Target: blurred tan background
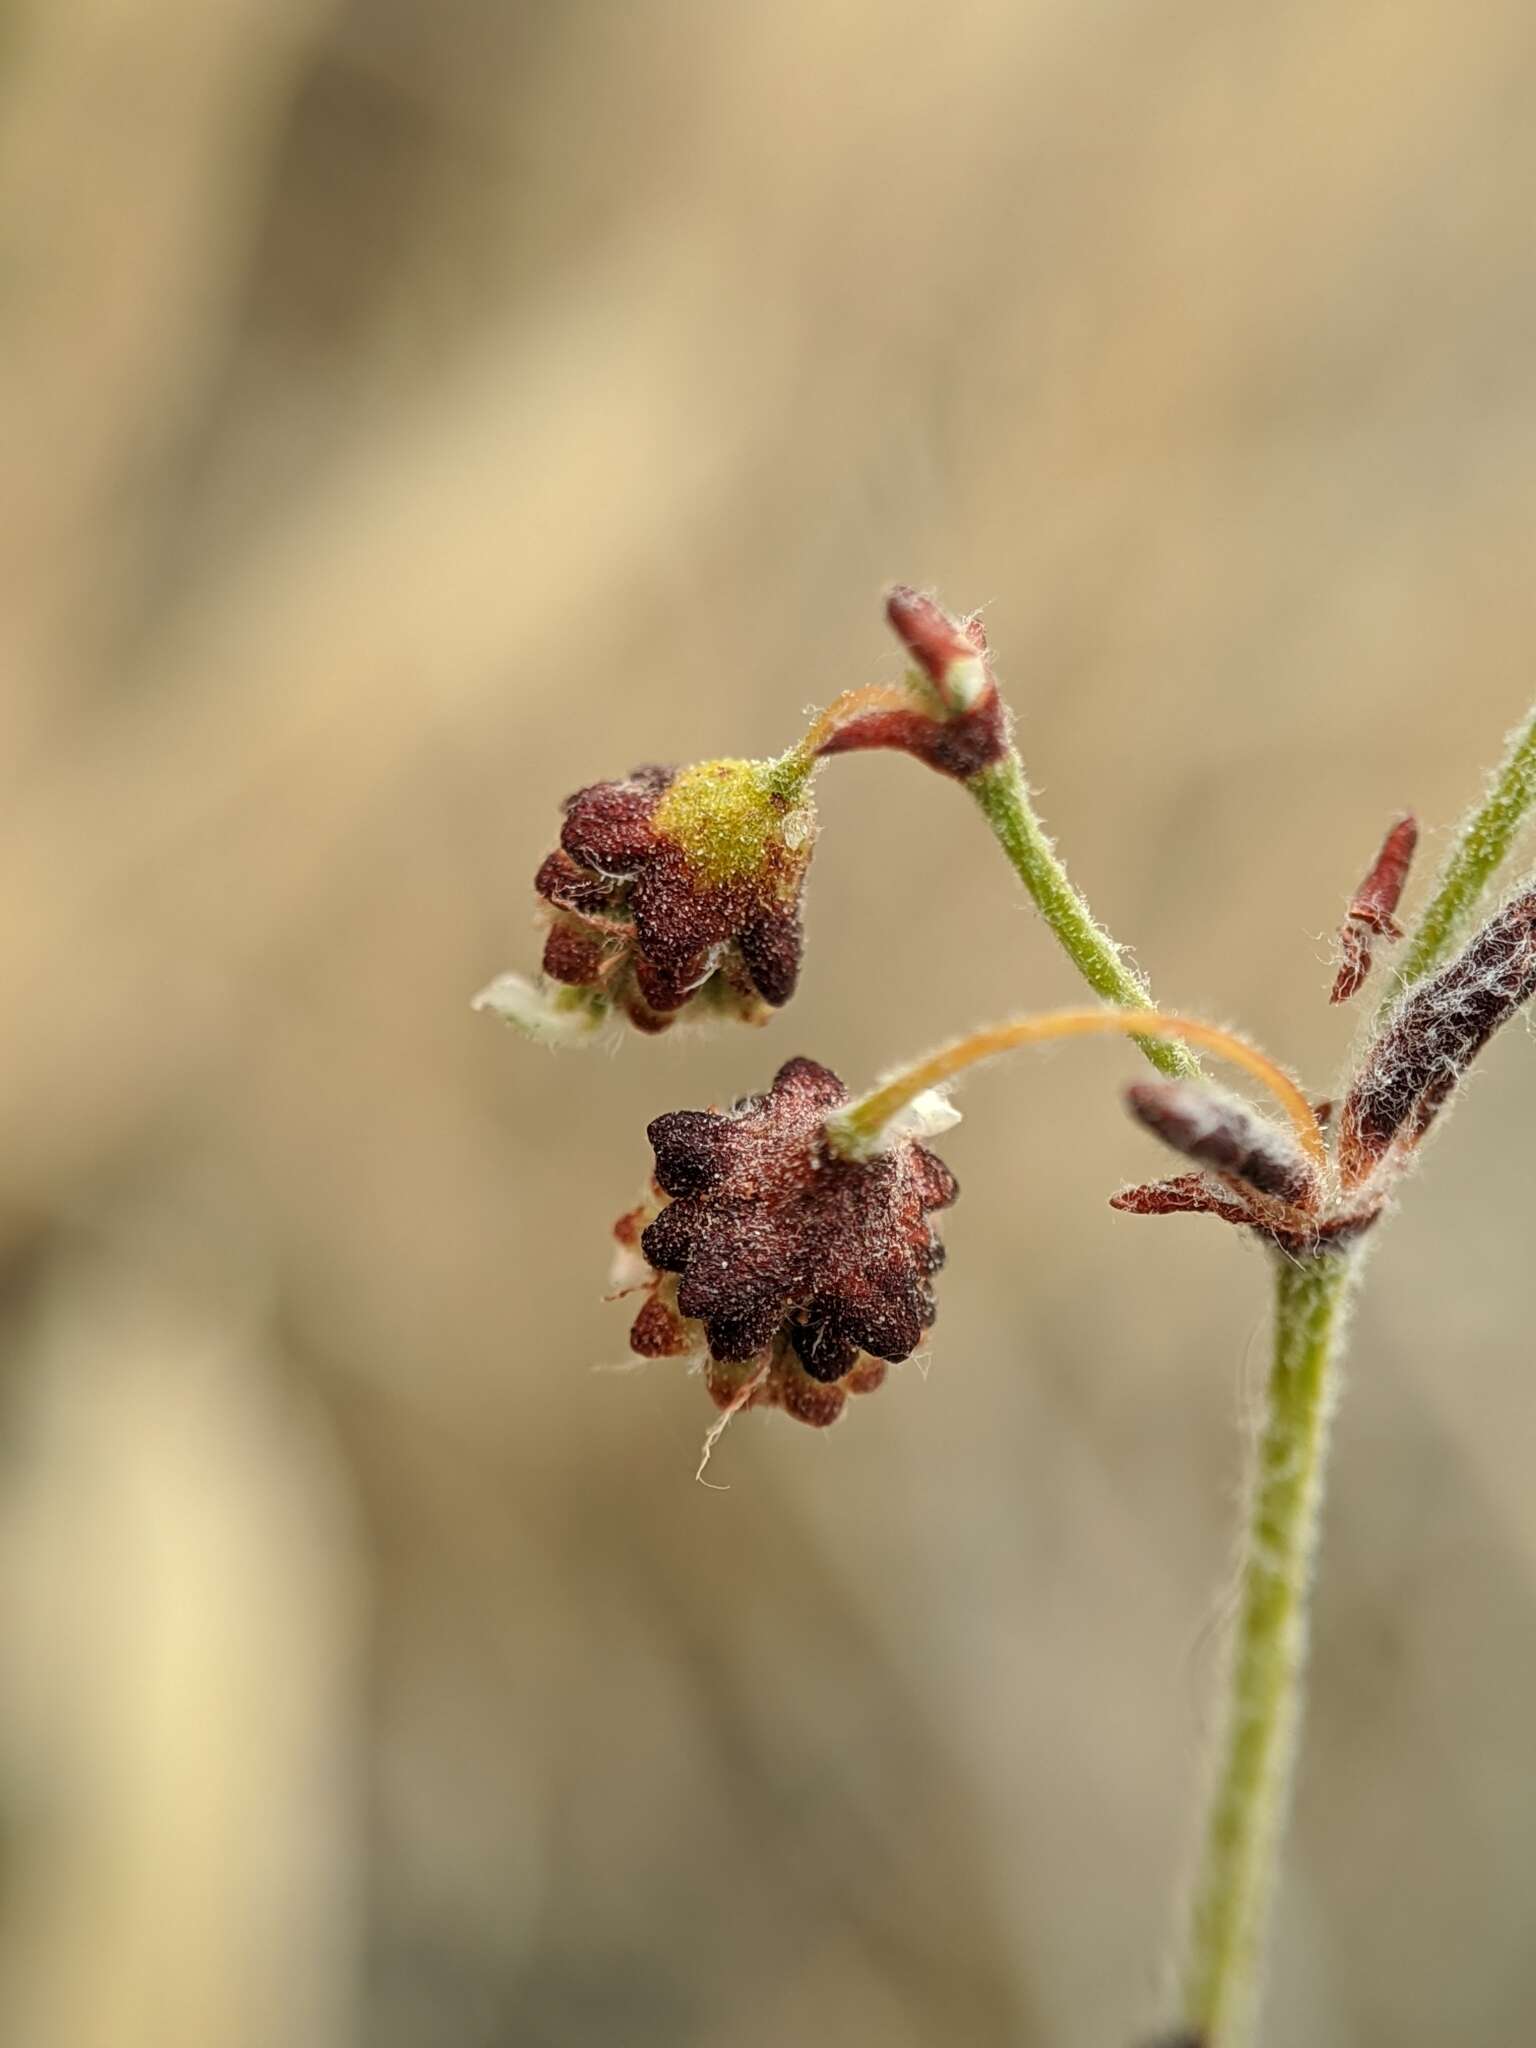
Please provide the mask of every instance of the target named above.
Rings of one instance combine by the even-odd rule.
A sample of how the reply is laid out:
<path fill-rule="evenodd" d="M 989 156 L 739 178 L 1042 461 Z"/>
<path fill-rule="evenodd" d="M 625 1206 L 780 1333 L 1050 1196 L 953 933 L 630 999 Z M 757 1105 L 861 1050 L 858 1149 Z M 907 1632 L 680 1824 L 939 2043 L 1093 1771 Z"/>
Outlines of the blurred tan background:
<path fill-rule="evenodd" d="M 12 0 L 0 39 L 0 613 L 4 671 L 0 1110 L 0 2039 L 27 2048 L 1125 2047 L 1155 2016 L 1191 1825 L 1242 1431 L 1263 1364 L 1262 1264 L 1215 1225 L 1119 1218 L 1104 1196 L 1158 1161 L 1117 1107 L 1129 1053 L 1077 1047 L 977 1079 L 946 1151 L 963 1183 L 932 1352 L 823 1440 L 770 1415 L 736 1425 L 698 1488 L 703 1392 L 666 1365 L 618 1378 L 626 1316 L 601 1302 L 609 1224 L 639 1185 L 649 1116 L 742 1093 L 802 1049 L 857 1079 L 971 1020 L 1076 994 L 964 799 L 910 761 L 862 756 L 826 774 L 803 995 L 770 1029 L 553 1057 L 468 1012 L 492 972 L 536 960 L 529 881 L 569 788 L 647 759 L 777 750 L 836 689 L 896 674 L 879 592 L 898 575 L 985 610 L 1034 781 L 1079 878 L 1170 999 L 1242 1023 L 1326 1090 L 1353 1027 L 1326 1007 L 1328 933 L 1394 807 L 1421 808 L 1430 861 L 1531 690 L 1536 629 L 1536 19 L 1522 1 L 1067 6 L 444 0 Z M 1340 1428 L 1305 1765 L 1279 1930 L 1270 2048 L 1502 2048 L 1536 2033 L 1536 1533 L 1530 1042 L 1508 1033 L 1373 1260 Z"/>

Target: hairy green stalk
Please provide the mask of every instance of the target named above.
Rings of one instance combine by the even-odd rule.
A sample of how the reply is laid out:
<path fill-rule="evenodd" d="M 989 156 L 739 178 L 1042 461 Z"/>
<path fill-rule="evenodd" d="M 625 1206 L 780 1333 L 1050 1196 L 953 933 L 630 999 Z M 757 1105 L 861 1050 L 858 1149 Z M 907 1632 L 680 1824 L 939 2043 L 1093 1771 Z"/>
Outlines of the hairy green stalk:
<path fill-rule="evenodd" d="M 1506 754 L 1483 800 L 1465 821 L 1436 891 L 1413 934 L 1390 981 L 1383 1009 L 1442 961 L 1510 849 L 1536 799 L 1536 710 L 1534 706 L 1524 723 L 1510 736 Z"/>
<path fill-rule="evenodd" d="M 971 776 L 967 784 L 1010 863 L 1044 919 L 1091 988 L 1110 1003 L 1125 1009 L 1153 1008 L 1148 984 L 1095 919 L 1085 899 L 1072 883 L 1033 807 L 1019 755 L 1012 747 L 1005 758 Z M 1199 1075 L 1199 1062 L 1182 1043 L 1139 1039 L 1137 1043 L 1153 1066 L 1170 1077 L 1191 1078 Z"/>
<path fill-rule="evenodd" d="M 1194 1895 L 1182 1993 L 1183 2019 L 1207 2048 L 1239 2048 L 1253 2022 L 1265 1931 L 1288 1804 L 1308 1643 L 1308 1593 L 1321 1513 L 1325 1461 L 1352 1260 L 1342 1254 L 1277 1260 L 1273 1360 L 1253 1482 L 1243 1559 L 1240 1612 L 1231 1649 L 1230 1680 L 1216 1782 Z"/>

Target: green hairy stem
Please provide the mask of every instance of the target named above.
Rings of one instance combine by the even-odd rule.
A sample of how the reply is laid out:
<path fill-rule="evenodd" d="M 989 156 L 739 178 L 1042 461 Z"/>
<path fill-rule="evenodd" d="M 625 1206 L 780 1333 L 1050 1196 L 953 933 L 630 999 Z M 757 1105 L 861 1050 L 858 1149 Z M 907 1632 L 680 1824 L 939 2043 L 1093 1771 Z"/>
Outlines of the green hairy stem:
<path fill-rule="evenodd" d="M 1352 1262 L 1346 1255 L 1326 1254 L 1298 1261 L 1277 1257 L 1272 1366 L 1251 1494 L 1242 1567 L 1240 1610 L 1230 1654 L 1229 1686 L 1215 1786 L 1194 1894 L 1182 1993 L 1183 2017 L 1198 2039 L 1212 2048 L 1239 2048 L 1253 2024 L 1262 1951 L 1297 1741 L 1308 1638 L 1308 1595 L 1322 1507 L 1326 1453 Z"/>
<path fill-rule="evenodd" d="M 1480 805 L 1466 819 L 1434 895 L 1413 934 L 1390 981 L 1383 1008 L 1440 964 L 1508 853 L 1536 797 L 1536 710 L 1534 706 L 1524 723 L 1510 736 L 1505 757 Z"/>
<path fill-rule="evenodd" d="M 1036 907 L 1090 987 L 1115 1006 L 1134 1010 L 1153 1007 L 1148 985 L 1107 932 L 1095 920 L 1085 899 L 1072 883 L 1034 809 L 1019 756 L 1012 747 L 1004 759 L 976 773 L 966 784 Z M 1182 1044 L 1144 1039 L 1136 1041 L 1149 1061 L 1166 1076 L 1194 1078 L 1201 1072 L 1196 1057 Z"/>

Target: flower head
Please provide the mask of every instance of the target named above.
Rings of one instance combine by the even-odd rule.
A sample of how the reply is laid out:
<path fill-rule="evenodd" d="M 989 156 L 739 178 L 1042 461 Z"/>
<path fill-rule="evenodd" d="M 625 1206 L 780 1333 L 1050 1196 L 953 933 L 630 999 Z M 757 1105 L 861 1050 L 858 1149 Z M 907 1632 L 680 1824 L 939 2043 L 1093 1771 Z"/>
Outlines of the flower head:
<path fill-rule="evenodd" d="M 680 769 L 644 766 L 624 778 L 589 785 L 566 800 L 559 846 L 542 862 L 534 881 L 547 918 L 542 993 L 521 988 L 517 1005 L 506 997 L 506 978 L 487 991 L 482 1003 L 529 1029 L 551 1016 L 592 1025 L 616 1011 L 646 1033 L 664 1031 L 687 1009 L 703 1005 L 748 1022 L 761 1022 L 794 992 L 801 954 L 800 900 L 815 833 L 810 760 L 794 753 L 779 761 L 713 760 Z"/>
<path fill-rule="evenodd" d="M 655 1155 L 655 1200 L 620 1221 L 619 1242 L 638 1256 L 647 1298 L 631 1330 L 631 1346 L 643 1356 L 703 1354 L 706 1382 L 720 1407 L 775 1405 L 817 1427 L 835 1421 L 849 1393 L 869 1391 L 884 1379 L 885 1365 L 909 1357 L 935 1319 L 932 1279 L 943 1263 L 943 1248 L 928 1216 L 954 1202 L 958 1186 L 942 1161 L 915 1140 L 900 1136 L 879 1157 L 856 1162 L 833 1157 L 824 1144 L 825 1120 L 850 1097 L 835 1073 L 801 1057 L 782 1065 L 766 1095 L 747 1098 L 727 1113 L 683 1110 L 656 1119 L 647 1130 Z"/>

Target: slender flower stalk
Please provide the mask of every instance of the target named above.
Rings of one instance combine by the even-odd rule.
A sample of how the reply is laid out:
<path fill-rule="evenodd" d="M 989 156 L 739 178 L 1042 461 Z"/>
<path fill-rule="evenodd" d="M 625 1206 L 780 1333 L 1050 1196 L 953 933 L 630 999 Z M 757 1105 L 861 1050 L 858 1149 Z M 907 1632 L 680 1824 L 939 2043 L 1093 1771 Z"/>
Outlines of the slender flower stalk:
<path fill-rule="evenodd" d="M 1089 986 L 1104 999 L 1123 1008 L 1151 1009 L 1152 1001 L 1148 983 L 1093 915 L 1086 900 L 1072 882 L 1034 808 L 1020 756 L 1011 744 L 1004 758 L 971 776 L 966 784 L 1008 860 L 1042 916 Z M 1182 1041 L 1145 1035 L 1139 1043 L 1151 1065 L 1172 1078 L 1191 1078 L 1199 1074 L 1199 1064 Z"/>
<path fill-rule="evenodd" d="M 876 684 L 846 690 L 815 718 L 791 756 L 812 764 L 842 730 L 858 718 L 885 713 L 900 713 L 909 709 L 909 692 L 900 684 Z"/>
<path fill-rule="evenodd" d="M 1231 1654 L 1218 1766 L 1192 1908 L 1182 1987 L 1183 2016 L 1194 2040 L 1219 2048 L 1241 2048 L 1256 2010 L 1263 1942 L 1276 1876 L 1300 1721 L 1309 1629 L 1308 1597 L 1322 1509 L 1329 1426 L 1334 1408 L 1346 1305 L 1356 1260 L 1348 1254 L 1326 1253 L 1276 1261 L 1273 1355 L 1265 1418 L 1258 1446 L 1242 1565 L 1241 1602 Z"/>
<path fill-rule="evenodd" d="M 914 663 L 905 684 L 846 692 L 816 721 L 801 746 L 820 757 L 869 747 L 900 748 L 966 788 L 975 799 L 1008 860 L 1045 922 L 1095 993 L 1120 1008 L 1146 1010 L 1154 1008 L 1148 983 L 1096 919 L 1081 892 L 1073 885 L 1035 809 L 979 616 L 956 618 L 919 591 L 897 584 L 887 594 L 887 618 Z M 1200 1063 L 1181 1040 L 1146 1036 L 1139 1043 L 1149 1062 L 1170 1078 L 1197 1078 Z"/>
<path fill-rule="evenodd" d="M 1509 852 L 1536 799 L 1536 710 L 1534 706 L 1524 722 L 1510 735 L 1505 757 L 1481 802 L 1463 823 L 1434 895 L 1423 914 L 1388 985 L 1382 1006 L 1383 1014 L 1404 990 L 1419 981 L 1443 960 Z"/>
<path fill-rule="evenodd" d="M 1162 1013 L 1140 1006 L 1120 1010 L 1088 1009 L 1026 1015 L 968 1034 L 905 1068 L 831 1118 L 827 1126 L 832 1151 L 854 1159 L 879 1149 L 888 1128 L 919 1096 L 956 1078 L 964 1070 L 1017 1047 L 1077 1036 L 1124 1035 L 1157 1047 L 1197 1044 L 1239 1066 L 1262 1082 L 1283 1106 L 1304 1149 L 1319 1167 L 1327 1166 L 1326 1146 L 1314 1111 L 1295 1081 L 1259 1050 L 1236 1035 L 1201 1020 Z"/>

